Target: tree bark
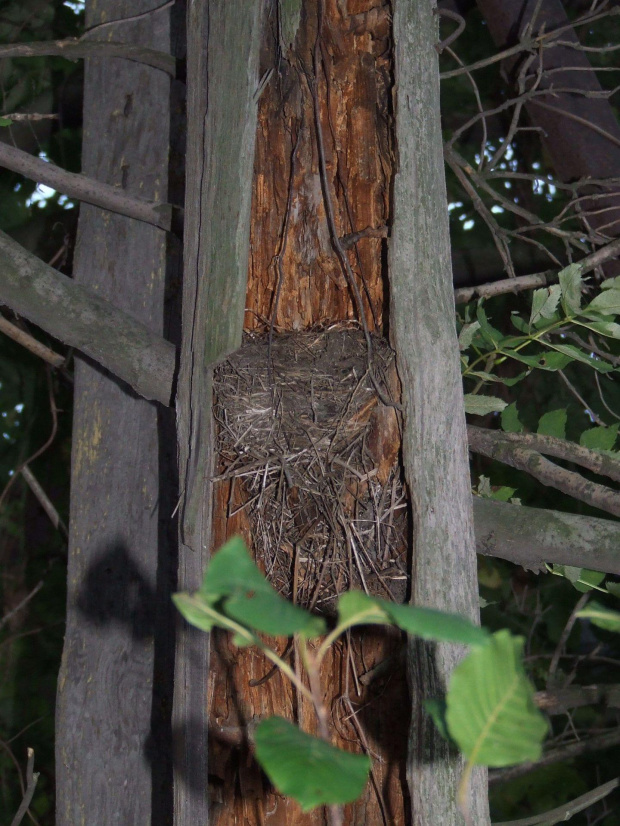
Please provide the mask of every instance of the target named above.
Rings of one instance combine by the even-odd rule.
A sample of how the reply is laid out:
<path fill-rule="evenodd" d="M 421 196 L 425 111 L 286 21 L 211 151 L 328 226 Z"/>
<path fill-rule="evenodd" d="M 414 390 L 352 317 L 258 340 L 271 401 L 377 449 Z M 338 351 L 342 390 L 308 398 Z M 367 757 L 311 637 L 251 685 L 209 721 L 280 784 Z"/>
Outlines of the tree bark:
<path fill-rule="evenodd" d="M 89 822 L 170 826 L 172 814 L 172 784 L 170 723 L 173 615 L 169 596 L 174 584 L 175 538 L 167 526 L 174 504 L 174 441 L 169 439 L 170 415 L 132 393 L 100 369 L 76 359 L 66 639 L 58 685 L 57 712 L 57 825 L 66 826 Z M 172 103 L 170 78 L 160 71 L 124 60 L 86 61 L 83 155 L 84 174 L 149 198 L 166 197 L 168 186 L 169 130 Z M 75 281 L 111 301 L 161 337 L 164 331 L 164 292 L 168 267 L 166 234 L 160 229 L 85 205 L 81 209 L 75 264 Z M 159 13 L 117 30 L 120 38 L 169 51 L 171 36 L 170 12 Z M 86 19 L 88 27 L 120 14 L 118 1 L 87 2 Z M 146 12 L 160 4 L 155 0 L 124 4 L 127 13 Z M 166 443 L 159 441 L 158 422 L 168 431 Z"/>
<path fill-rule="evenodd" d="M 438 55 L 434 47 L 438 40 L 438 26 L 431 0 L 412 2 L 396 1 L 394 13 L 397 167 L 394 182 L 394 213 L 389 259 L 391 335 L 397 355 L 397 366 L 402 387 L 404 468 L 412 504 L 413 551 L 411 601 L 479 620 L 474 535 L 464 409 L 454 318 L 447 205 L 440 120 Z M 433 646 L 415 639 L 409 643 L 408 666 L 412 697 L 407 778 L 412 799 L 412 824 L 455 824 L 464 822 L 456 803 L 456 791 L 464 763 L 452 753 L 423 708 L 424 701 L 444 694 L 452 670 L 464 654 L 459 647 L 444 644 Z M 485 769 L 474 771 L 468 805 L 472 824 L 489 823 Z"/>

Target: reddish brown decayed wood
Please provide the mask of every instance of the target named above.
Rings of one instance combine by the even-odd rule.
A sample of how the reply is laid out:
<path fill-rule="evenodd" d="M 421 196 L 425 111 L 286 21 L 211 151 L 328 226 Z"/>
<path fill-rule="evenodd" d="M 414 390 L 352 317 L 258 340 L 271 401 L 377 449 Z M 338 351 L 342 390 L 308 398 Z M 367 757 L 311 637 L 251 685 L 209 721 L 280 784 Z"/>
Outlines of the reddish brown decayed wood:
<path fill-rule="evenodd" d="M 250 257 L 245 324 L 247 330 L 268 329 L 273 313 L 276 331 L 297 330 L 357 317 L 353 298 L 330 239 L 322 192 L 311 92 L 301 66 L 312 76 L 312 55 L 316 34 L 317 0 L 306 0 L 292 61 L 281 60 L 260 99 L 254 177 Z M 329 189 L 340 236 L 387 226 L 392 162 L 390 108 L 391 60 L 388 7 L 375 0 L 326 0 L 319 93 Z M 306 732 L 316 730 L 313 712 L 278 673 L 257 687 L 249 684 L 268 673 L 270 666 L 256 650 L 235 648 L 227 635 L 213 634 L 210 700 L 210 770 L 213 824 L 324 825 L 324 810 L 303 814 L 297 804 L 274 793 L 256 767 L 246 737 L 246 727 L 274 712 L 299 721 Z M 358 681 L 400 649 L 400 638 L 365 633 L 351 639 L 350 648 L 340 645 L 326 661 L 322 675 L 338 747 L 359 751 L 359 735 L 350 717 L 355 712 L 373 758 L 375 786 L 370 782 L 360 800 L 345 807 L 345 823 L 400 824 L 405 822 L 401 769 L 405 761 L 408 705 L 403 667 L 397 658 L 366 685 Z M 384 238 L 364 237 L 347 253 L 363 298 L 368 329 L 381 328 L 384 302 Z M 214 548 L 236 533 L 243 534 L 261 566 L 260 538 L 252 535 L 240 482 L 227 480 L 216 483 L 214 507 Z M 382 477 L 387 477 L 398 457 L 400 441 L 395 413 L 379 404 L 372 413 L 369 448 Z M 262 72 L 274 65 L 273 38 L 262 55 Z M 290 212 L 285 244 L 282 234 L 288 203 Z M 274 314 L 274 301 L 280 278 L 279 300 Z"/>
<path fill-rule="evenodd" d="M 316 30 L 316 2 L 304 7 L 303 24 L 297 38 L 297 62 L 280 61 L 259 103 L 246 320 L 246 329 L 263 328 L 271 318 L 279 273 L 274 259 L 282 250 L 282 233 L 290 189 L 290 217 L 282 266 L 282 281 L 275 321 L 279 328 L 289 330 L 305 329 L 316 324 L 355 317 L 351 294 L 330 240 L 322 194 L 311 93 L 299 62 L 312 74 L 312 53 Z M 319 79 L 323 137 L 326 151 L 327 177 L 340 236 L 387 225 L 391 158 L 389 123 L 389 28 L 386 7 L 377 2 L 348 3 L 356 12 L 343 17 L 335 0 L 327 2 L 322 51 L 324 70 Z M 383 307 L 382 238 L 363 237 L 348 254 L 363 295 L 368 325 L 373 328 L 373 314 L 380 325 Z M 292 155 L 299 133 L 299 142 L 291 180 Z"/>

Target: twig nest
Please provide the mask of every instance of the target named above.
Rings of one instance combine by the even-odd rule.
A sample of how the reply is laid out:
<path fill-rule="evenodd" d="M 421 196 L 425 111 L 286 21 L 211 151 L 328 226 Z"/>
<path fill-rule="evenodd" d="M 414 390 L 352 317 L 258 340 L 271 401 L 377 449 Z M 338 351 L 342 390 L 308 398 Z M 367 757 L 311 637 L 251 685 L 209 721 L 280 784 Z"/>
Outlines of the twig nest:
<path fill-rule="evenodd" d="M 237 485 L 242 485 L 241 508 L 246 513 L 255 550 L 272 582 L 287 597 L 329 613 L 335 595 L 351 588 L 363 588 L 370 593 L 403 601 L 406 589 L 407 506 L 398 459 L 400 444 L 399 422 L 394 409 L 379 402 L 376 386 L 380 386 L 383 399 L 398 393 L 393 353 L 386 341 L 373 335 L 370 359 L 363 332 L 340 325 L 320 332 L 276 334 L 270 344 L 267 336 L 248 337 L 241 348 L 214 371 L 215 415 L 218 424 L 219 482 L 230 484 L 229 502 L 239 501 Z"/>

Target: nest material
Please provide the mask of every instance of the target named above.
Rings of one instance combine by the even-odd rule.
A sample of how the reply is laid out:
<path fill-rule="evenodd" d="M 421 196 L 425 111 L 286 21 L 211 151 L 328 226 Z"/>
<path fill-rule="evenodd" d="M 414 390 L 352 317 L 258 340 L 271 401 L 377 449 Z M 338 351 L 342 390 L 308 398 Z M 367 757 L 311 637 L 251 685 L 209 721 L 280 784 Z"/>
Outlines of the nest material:
<path fill-rule="evenodd" d="M 221 479 L 243 487 L 242 508 L 246 510 L 255 546 L 270 580 L 281 593 L 301 604 L 329 612 L 335 595 L 351 588 L 362 588 L 370 593 L 403 601 L 406 589 L 407 506 L 398 462 L 379 469 L 381 459 L 371 447 L 371 432 L 381 424 L 375 381 L 381 386 L 383 398 L 390 395 L 390 372 L 394 370 L 394 353 L 382 338 L 372 337 L 372 378 L 364 334 L 342 326 L 318 333 L 291 333 L 274 336 L 271 347 L 266 336 L 247 338 L 242 348 L 216 369 L 214 379 Z"/>

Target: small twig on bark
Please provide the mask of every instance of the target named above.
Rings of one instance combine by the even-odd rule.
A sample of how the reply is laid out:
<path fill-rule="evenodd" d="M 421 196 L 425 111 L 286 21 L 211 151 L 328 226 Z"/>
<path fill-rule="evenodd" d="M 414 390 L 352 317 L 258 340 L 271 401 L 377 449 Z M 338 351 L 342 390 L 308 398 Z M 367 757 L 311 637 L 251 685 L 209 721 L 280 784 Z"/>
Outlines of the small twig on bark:
<path fill-rule="evenodd" d="M 383 227 L 376 228 L 368 227 L 363 230 L 350 233 L 340 237 L 340 242 L 344 250 L 350 249 L 362 239 L 367 237 L 372 238 L 387 238 L 389 233 L 388 226 L 381 226 Z"/>

